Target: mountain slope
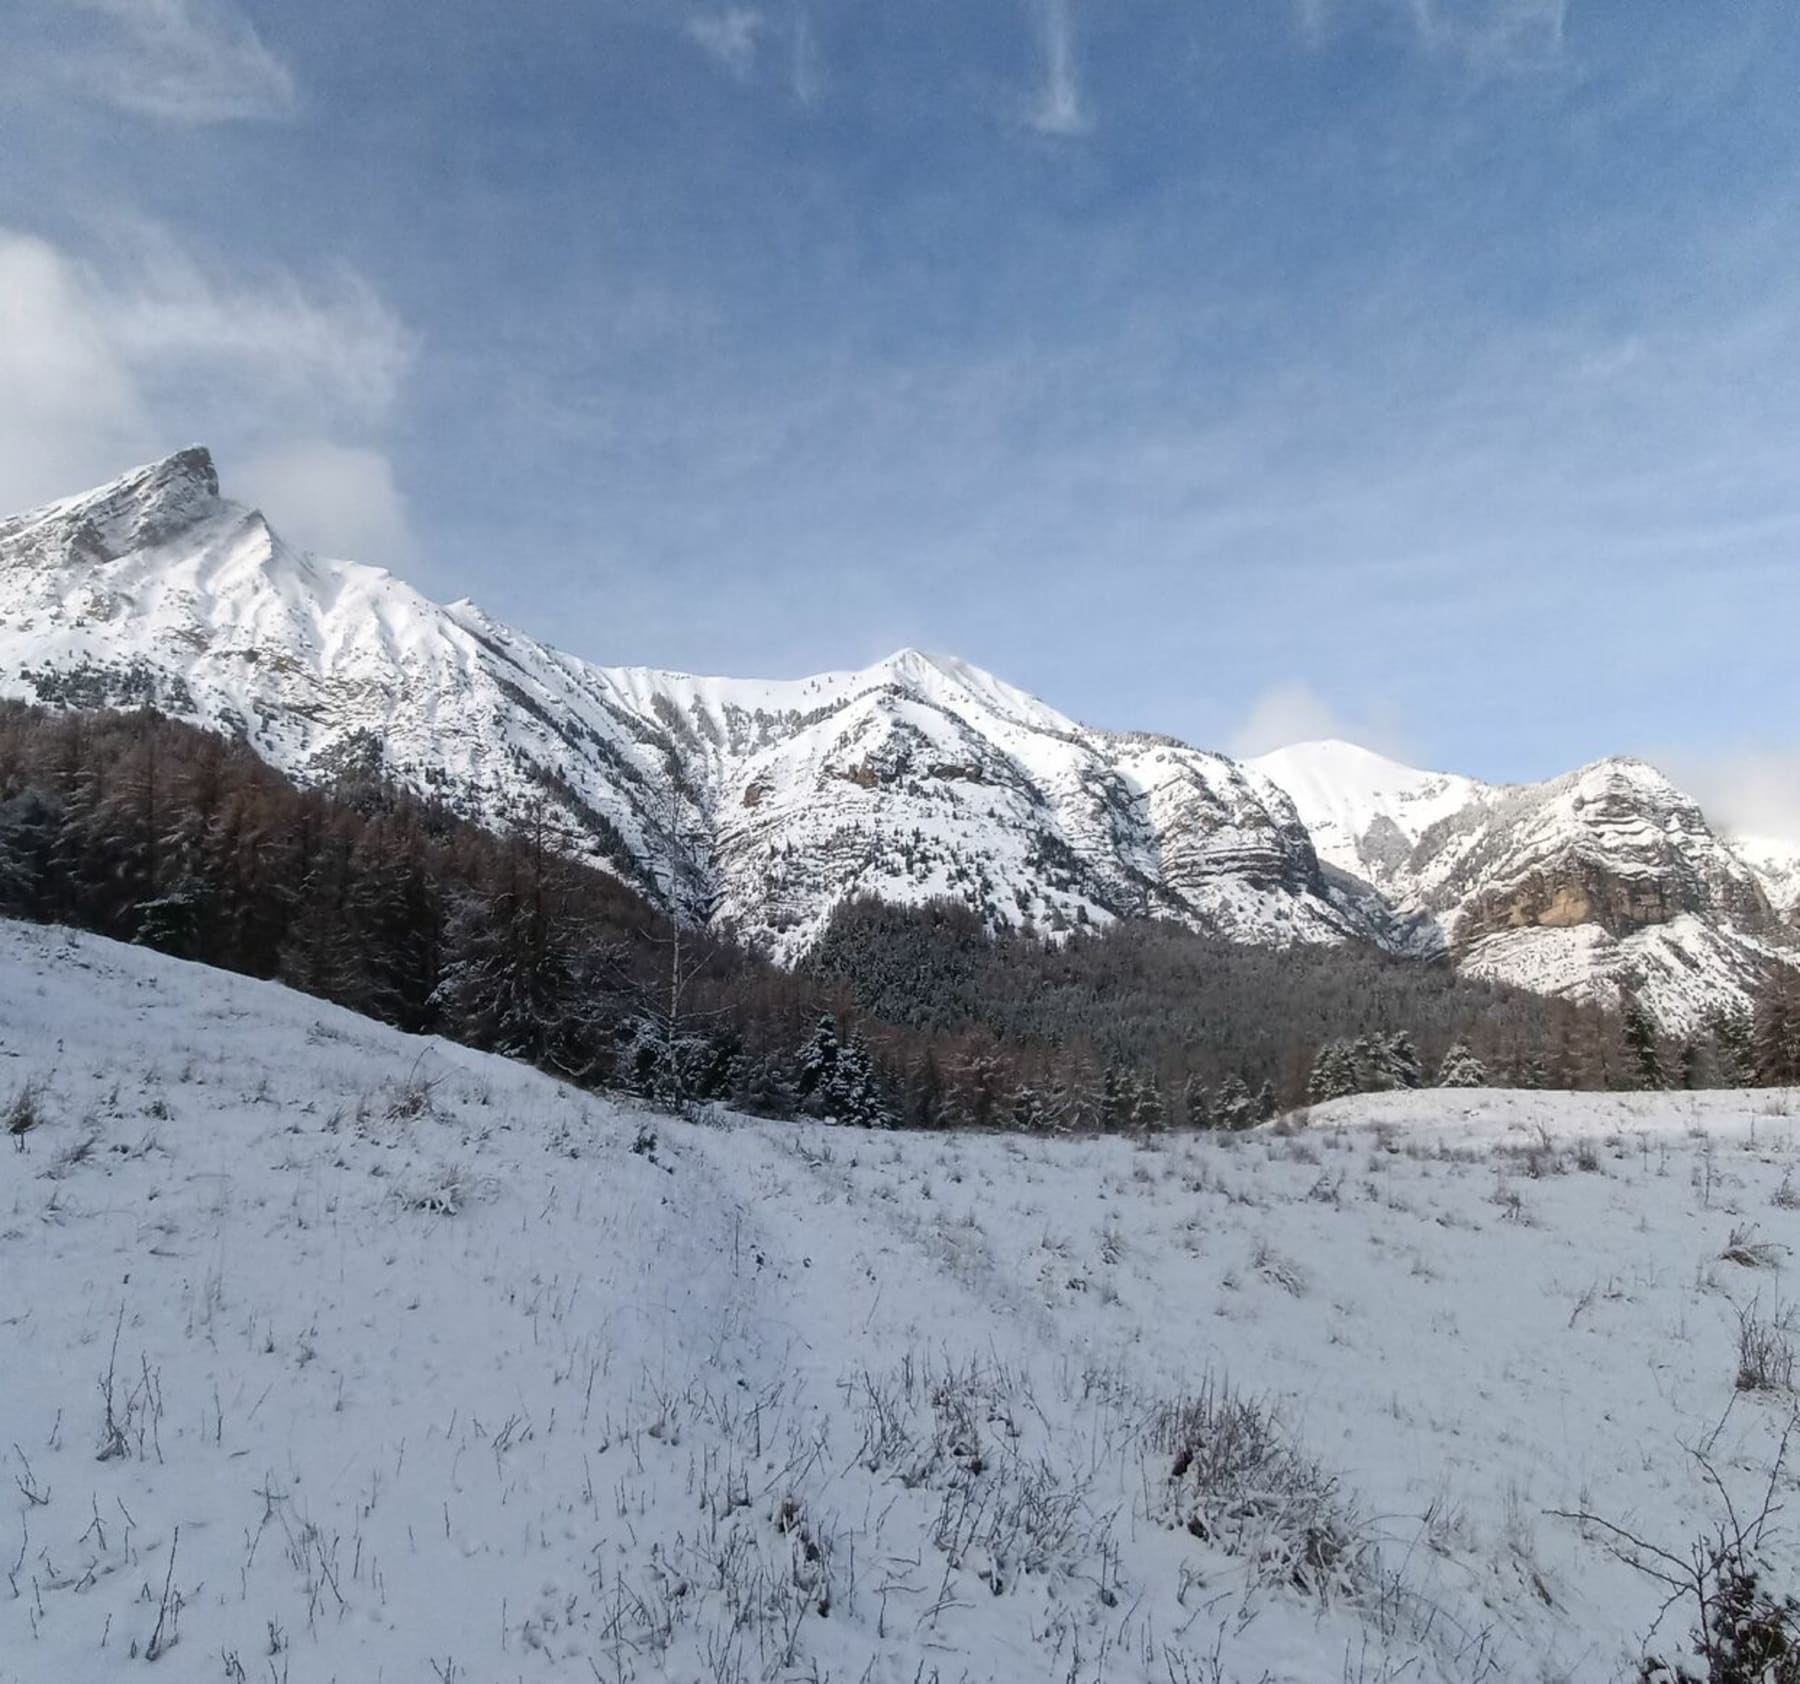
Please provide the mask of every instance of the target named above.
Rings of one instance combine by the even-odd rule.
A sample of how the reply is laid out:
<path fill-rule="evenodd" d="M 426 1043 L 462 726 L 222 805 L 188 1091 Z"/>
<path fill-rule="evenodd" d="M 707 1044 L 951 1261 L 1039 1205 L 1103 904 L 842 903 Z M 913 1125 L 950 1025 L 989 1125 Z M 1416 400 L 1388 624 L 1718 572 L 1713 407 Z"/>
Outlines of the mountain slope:
<path fill-rule="evenodd" d="M 1615 759 L 1540 785 L 1502 786 L 1404 767 L 1346 743 L 1301 744 L 1245 765 L 1164 737 L 1095 731 L 966 662 L 907 649 L 867 668 L 785 681 L 739 680 L 590 664 L 504 626 L 467 601 L 440 607 L 380 569 L 310 556 L 287 546 L 260 513 L 223 498 L 210 456 L 196 448 L 0 525 L 0 693 L 55 705 L 145 705 L 240 736 L 282 771 L 311 780 L 367 765 L 493 826 L 544 805 L 575 851 L 610 866 L 689 918 L 714 922 L 788 961 L 810 946 L 837 905 L 859 893 L 907 904 L 950 895 L 991 923 L 1055 932 L 1127 917 L 1167 916 L 1223 937 L 1272 945 L 1363 940 L 1550 991 L 1605 998 L 1633 981 L 1672 1030 L 1691 1026 L 1710 1003 L 1738 1000 L 1771 946 L 1795 937 L 1775 909 L 1800 902 L 1795 856 L 1763 855 L 1755 871 L 1712 834 L 1698 808 L 1649 766 Z"/>
<path fill-rule="evenodd" d="M 1800 932 L 1800 842 L 1760 836 L 1734 836 L 1731 841 L 1732 850 L 1754 873 L 1775 910 L 1791 927 Z"/>
<path fill-rule="evenodd" d="M 0 1106 L 27 1092 L 38 1122 L 0 1150 L 0 1684 L 165 1678 L 951 1681 L 1418 1680 L 1423 1684 L 1630 1678 L 1665 1593 L 1559 1512 L 1588 1507 L 1679 1553 L 1720 1515 L 1692 1446 L 1704 1441 L 1729 1500 L 1753 1514 L 1790 1413 L 1778 1393 L 1735 1393 L 1741 1315 L 1768 1327 L 1769 1261 L 1800 1240 L 1781 1123 L 1732 1095 L 1405 1093 L 1334 1102 L 1300 1133 L 1067 1139 L 673 1120 L 579 1093 L 518 1064 L 390 1030 L 300 994 L 92 937 L 0 921 Z M 1169 1421 L 1238 1397 L 1184 1476 Z M 1800 1572 L 1800 1540 L 1774 1529 L 1765 1568 L 1780 1591 Z M 1668 1655 L 1693 1619 L 1677 1608 L 1656 1629 Z"/>
<path fill-rule="evenodd" d="M 996 922 L 1056 928 L 1159 912 L 1229 936 L 1277 942 L 1344 939 L 1357 923 L 1329 898 L 1309 840 L 1286 798 L 1224 758 L 1169 741 L 1089 731 L 1013 687 L 954 659 L 905 650 L 870 668 L 791 681 L 744 681 L 591 665 L 510 630 L 467 602 L 440 608 L 382 570 L 303 555 L 286 545 L 259 514 L 221 498 L 210 457 L 192 449 L 79 498 L 0 524 L 0 688 L 29 700 L 156 705 L 180 716 L 240 733 L 283 770 L 314 778 L 363 759 L 487 822 L 504 822 L 541 796 L 560 812 L 577 845 L 693 915 L 719 918 L 784 957 L 803 949 L 841 899 L 863 891 L 912 902 L 945 893 L 969 900 Z"/>
<path fill-rule="evenodd" d="M 1314 837 L 1322 860 L 1378 892 L 1401 918 L 1472 972 L 1546 992 L 1605 999 L 1623 984 L 1637 989 L 1672 1031 L 1692 1028 L 1712 1006 L 1744 1003 L 1767 956 L 1785 936 L 1760 876 L 1711 830 L 1697 805 L 1654 768 L 1631 758 L 1607 759 L 1545 783 L 1501 786 L 1407 768 L 1342 743 L 1314 743 L 1279 751 L 1249 764 L 1287 790 Z"/>

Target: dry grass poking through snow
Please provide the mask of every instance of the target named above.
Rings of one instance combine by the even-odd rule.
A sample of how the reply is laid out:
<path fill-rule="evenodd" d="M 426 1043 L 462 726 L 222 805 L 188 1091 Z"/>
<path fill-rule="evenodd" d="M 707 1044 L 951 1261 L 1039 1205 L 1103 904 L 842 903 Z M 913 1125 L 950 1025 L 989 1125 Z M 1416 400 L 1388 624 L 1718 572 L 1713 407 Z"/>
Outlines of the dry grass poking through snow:
<path fill-rule="evenodd" d="M 1303 1128 L 1160 1143 L 866 1135 L 807 1125 L 676 1124 L 591 1099 L 500 1061 L 395 1035 L 297 996 L 89 939 L 0 925 L 0 1115 L 29 1115 L 0 1151 L 0 1681 L 177 1678 L 923 1683 L 1628 1678 L 1661 1598 L 1580 1516 L 1606 1516 L 1641 1538 L 1691 1539 L 1721 1502 L 1760 1492 L 1793 1405 L 1791 1117 L 1769 1096 L 1416 1095 L 1322 1107 Z M 1757 1545 L 1775 1580 L 1800 1567 L 1779 1513 Z"/>

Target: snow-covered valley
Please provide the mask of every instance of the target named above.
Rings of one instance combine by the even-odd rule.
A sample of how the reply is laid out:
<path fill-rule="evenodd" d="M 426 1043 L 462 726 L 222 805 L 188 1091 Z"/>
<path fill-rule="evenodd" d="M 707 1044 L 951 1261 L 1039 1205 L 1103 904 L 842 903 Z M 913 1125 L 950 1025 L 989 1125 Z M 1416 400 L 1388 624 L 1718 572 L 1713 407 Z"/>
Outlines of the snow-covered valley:
<path fill-rule="evenodd" d="M 572 1090 L 515 1064 L 395 1032 L 289 991 L 59 930 L 0 924 L 0 1104 L 25 1127 L 0 1143 L 0 1681 L 123 1678 L 156 1657 L 173 1677 L 295 1680 L 1071 1680 L 1607 1679 L 1629 1677 L 1664 1594 L 1559 1510 L 1592 1512 L 1679 1552 L 1716 1517 L 1700 1451 L 1740 1507 L 1756 1508 L 1793 1405 L 1789 1391 L 1738 1388 L 1743 1328 L 1787 1340 L 1790 1248 L 1800 1240 L 1794 1093 L 1658 1096 L 1427 1092 L 1351 1099 L 1246 1135 L 1092 1139 L 865 1133 L 809 1123 L 679 1122 Z M 1768 1557 L 1785 1585 L 1800 1572 L 1800 1538 L 1776 1524 Z M 1657 1637 L 1672 1652 L 1690 1620 L 1674 1607 Z"/>

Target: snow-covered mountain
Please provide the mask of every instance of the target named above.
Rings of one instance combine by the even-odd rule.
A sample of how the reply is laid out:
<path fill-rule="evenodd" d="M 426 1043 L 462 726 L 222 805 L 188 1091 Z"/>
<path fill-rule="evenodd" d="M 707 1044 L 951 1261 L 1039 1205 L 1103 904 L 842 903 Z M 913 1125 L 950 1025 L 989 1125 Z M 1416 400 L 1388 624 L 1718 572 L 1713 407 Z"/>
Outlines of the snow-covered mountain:
<path fill-rule="evenodd" d="M 731 928 L 785 960 L 802 953 L 843 898 L 864 892 L 901 902 L 959 896 L 1000 924 L 1056 930 L 1151 914 L 1259 944 L 1368 940 L 1407 954 L 1448 951 L 1473 970 L 1552 991 L 1594 995 L 1633 977 L 1672 1027 L 1740 986 L 1785 927 L 1770 903 L 1792 904 L 1800 851 L 1753 870 L 1710 831 L 1696 806 L 1647 765 L 1610 760 L 1545 785 L 1503 787 L 1402 767 L 1345 743 L 1304 744 L 1244 765 L 1165 737 L 1095 731 L 964 661 L 906 649 L 869 668 L 783 681 L 737 680 L 590 664 L 504 626 L 467 601 L 440 606 L 380 569 L 312 556 L 286 545 L 260 513 L 223 498 L 209 454 L 191 448 L 95 490 L 0 523 L 0 694 L 63 705 L 145 705 L 242 736 L 271 763 L 304 780 L 371 765 L 487 824 L 507 823 L 541 801 L 560 819 L 573 846 L 686 914 Z"/>
<path fill-rule="evenodd" d="M 380 569 L 308 556 L 283 543 L 260 513 L 221 498 L 211 457 L 195 448 L 93 491 L 0 524 L 0 692 L 59 704 L 144 704 L 241 734 L 272 763 L 305 779 L 365 760 L 487 822 L 504 822 L 541 796 L 563 815 L 577 846 L 693 914 L 720 919 L 785 958 L 803 950 L 841 899 L 865 891 L 903 902 L 959 894 L 1003 922 L 1053 929 L 1159 912 L 1242 939 L 1280 943 L 1345 939 L 1359 926 L 1330 896 L 1309 839 L 1286 796 L 1225 758 L 1166 739 L 1091 731 L 999 680 L 957 660 L 906 650 L 864 670 L 767 683 L 591 665 L 499 624 L 467 601 L 440 607 Z"/>
<path fill-rule="evenodd" d="M 1711 1006 L 1743 999 L 1767 954 L 1788 938 L 1770 891 L 1771 873 L 1754 869 L 1710 829 L 1698 805 L 1653 767 L 1629 757 L 1604 760 L 1541 784 L 1497 785 L 1405 767 L 1347 743 L 1319 742 L 1291 746 L 1249 764 L 1289 793 L 1344 893 L 1379 898 L 1417 950 L 1449 950 L 1464 969 L 1549 993 L 1604 998 L 1625 982 L 1639 989 L 1672 1028 L 1692 1024 Z"/>
<path fill-rule="evenodd" d="M 1787 923 L 1800 931 L 1800 841 L 1784 840 L 1763 836 L 1734 836 L 1729 840 L 1734 852 L 1755 874 L 1776 911 Z"/>

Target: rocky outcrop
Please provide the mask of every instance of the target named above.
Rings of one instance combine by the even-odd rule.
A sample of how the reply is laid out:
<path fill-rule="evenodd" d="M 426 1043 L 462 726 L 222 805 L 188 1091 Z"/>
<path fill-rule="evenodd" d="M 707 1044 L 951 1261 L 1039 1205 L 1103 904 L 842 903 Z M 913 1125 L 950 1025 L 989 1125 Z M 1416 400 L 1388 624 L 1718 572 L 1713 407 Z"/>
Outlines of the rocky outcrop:
<path fill-rule="evenodd" d="M 628 877 L 682 915 L 725 925 L 784 959 L 801 954 L 846 897 L 961 900 L 990 923 L 1056 932 L 1121 918 L 1161 916 L 1242 941 L 1278 945 L 1363 940 L 1412 957 L 1449 954 L 1466 966 L 1549 991 L 1606 994 L 1628 975 L 1663 993 L 1669 1019 L 1752 971 L 1767 943 L 1789 939 L 1766 886 L 1800 883 L 1797 849 L 1756 874 L 1713 834 L 1695 803 L 1639 761 L 1606 761 L 1541 785 L 1499 786 L 1401 766 L 1348 744 L 1303 745 L 1244 765 L 1164 736 L 1093 731 L 967 662 L 906 649 L 866 669 L 768 683 L 591 664 L 527 638 L 466 602 L 440 607 L 382 571 L 293 551 L 259 514 L 223 498 L 210 456 L 195 448 L 82 495 L 0 523 L 0 692 L 58 706 L 149 705 L 236 735 L 293 776 L 320 779 L 353 759 L 498 827 L 548 800 L 573 851 Z"/>

